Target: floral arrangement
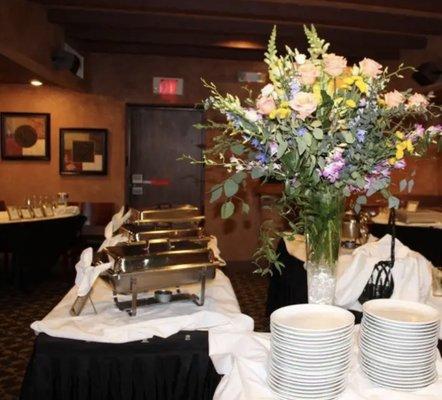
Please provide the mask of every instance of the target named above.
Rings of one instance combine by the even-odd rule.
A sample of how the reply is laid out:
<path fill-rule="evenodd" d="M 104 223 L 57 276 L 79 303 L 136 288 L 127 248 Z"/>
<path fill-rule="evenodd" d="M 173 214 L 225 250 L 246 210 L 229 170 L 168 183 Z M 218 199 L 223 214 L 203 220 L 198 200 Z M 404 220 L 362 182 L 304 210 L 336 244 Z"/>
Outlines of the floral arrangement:
<path fill-rule="evenodd" d="M 304 28 L 309 46 L 307 55 L 286 46 L 286 54 L 278 55 L 276 45 L 276 28 L 272 31 L 264 61 L 268 66 L 269 83 L 262 88 L 256 99 L 251 92 L 243 104 L 239 98 L 230 94 L 221 95 L 213 83 L 204 82 L 211 94 L 204 102 L 205 109 L 215 109 L 225 116 L 227 121 L 223 124 L 210 121 L 203 127 L 222 131 L 213 144 L 205 153 L 203 161 L 208 166 L 223 166 L 232 176 L 211 188 L 211 202 L 216 201 L 224 195 L 226 199 L 221 208 L 222 218 L 229 218 L 239 204 L 246 213 L 249 206 L 236 195 L 240 186 L 245 183 L 247 177 L 277 180 L 284 183 L 284 192 L 279 204 L 280 214 L 287 217 L 296 203 L 302 217 L 297 221 L 288 220 L 293 231 L 303 229 L 312 194 L 349 196 L 357 193 L 355 208 L 357 212 L 372 194 L 380 192 L 387 198 L 390 207 L 397 207 L 400 201 L 389 193 L 390 177 L 393 170 L 406 168 L 405 155 L 422 155 L 429 144 L 441 138 L 442 126 L 423 127 L 417 120 L 435 118 L 438 107 L 431 103 L 431 95 L 385 90 L 392 77 L 402 77 L 403 65 L 391 73 L 376 61 L 366 58 L 351 66 L 343 56 L 328 52 L 329 44 L 320 38 L 313 26 Z M 271 246 L 272 236 L 265 229 L 262 236 L 264 246 L 256 253 L 257 259 L 264 258 L 278 266 L 277 256 Z M 413 180 L 400 182 L 401 190 L 412 190 Z"/>

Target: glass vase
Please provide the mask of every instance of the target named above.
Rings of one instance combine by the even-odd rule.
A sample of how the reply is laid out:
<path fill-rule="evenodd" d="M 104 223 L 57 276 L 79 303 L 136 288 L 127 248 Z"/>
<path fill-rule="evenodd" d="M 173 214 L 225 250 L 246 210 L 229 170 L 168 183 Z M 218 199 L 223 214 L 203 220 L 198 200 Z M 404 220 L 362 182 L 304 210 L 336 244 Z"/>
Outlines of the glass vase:
<path fill-rule="evenodd" d="M 341 238 L 341 227 L 344 210 L 344 196 L 339 191 L 327 189 L 329 190 L 319 191 L 309 197 L 305 203 L 303 211 L 305 238 L 306 236 L 306 261 L 308 292 L 308 302 L 315 304 L 333 304 L 336 284 L 336 270 Z"/>

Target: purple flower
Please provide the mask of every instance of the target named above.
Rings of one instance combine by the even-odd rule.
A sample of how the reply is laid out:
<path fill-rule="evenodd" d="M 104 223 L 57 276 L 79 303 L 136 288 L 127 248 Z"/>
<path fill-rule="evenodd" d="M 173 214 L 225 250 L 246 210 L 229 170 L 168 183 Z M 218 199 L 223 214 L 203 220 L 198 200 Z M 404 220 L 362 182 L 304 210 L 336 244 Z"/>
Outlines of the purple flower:
<path fill-rule="evenodd" d="M 272 156 L 276 154 L 278 150 L 278 144 L 275 142 L 271 141 L 269 144 L 270 155 Z"/>
<path fill-rule="evenodd" d="M 307 133 L 307 129 L 304 127 L 299 128 L 296 132 L 297 134 L 297 135 L 302 137 Z"/>
<path fill-rule="evenodd" d="M 339 178 L 343 169 L 345 166 L 345 161 L 342 156 L 343 152 L 343 148 L 335 148 L 330 156 L 326 160 L 327 164 L 321 172 L 321 176 L 328 180 L 328 181 L 332 183 L 336 182 Z"/>
<path fill-rule="evenodd" d="M 362 129 L 358 129 L 356 133 L 356 138 L 359 143 L 363 143 L 365 139 L 366 131 Z"/>
<path fill-rule="evenodd" d="M 406 161 L 402 159 L 403 160 L 400 160 L 396 161 L 394 165 L 393 164 L 394 169 L 404 169 L 406 166 Z"/>
<path fill-rule="evenodd" d="M 260 141 L 258 139 L 254 138 L 253 138 L 250 143 L 251 143 L 252 146 L 256 148 L 260 148 L 262 147 Z"/>
<path fill-rule="evenodd" d="M 294 99 L 292 98 L 300 91 L 301 87 L 301 86 L 298 80 L 296 79 L 292 79 L 289 85 L 290 87 L 290 99 Z"/>
<path fill-rule="evenodd" d="M 268 161 L 268 157 L 264 152 L 260 152 L 256 155 L 255 159 L 259 162 L 263 164 L 266 164 Z"/>

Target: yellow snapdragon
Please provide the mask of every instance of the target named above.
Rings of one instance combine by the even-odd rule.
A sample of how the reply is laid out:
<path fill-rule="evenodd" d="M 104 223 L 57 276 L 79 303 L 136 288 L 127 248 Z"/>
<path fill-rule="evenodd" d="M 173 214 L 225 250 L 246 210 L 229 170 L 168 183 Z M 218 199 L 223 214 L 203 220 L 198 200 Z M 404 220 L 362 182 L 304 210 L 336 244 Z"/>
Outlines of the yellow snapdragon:
<path fill-rule="evenodd" d="M 269 118 L 272 119 L 278 118 L 279 119 L 284 119 L 290 116 L 291 112 L 292 111 L 288 108 L 278 107 L 280 108 L 278 108 L 274 110 L 269 114 Z"/>
<path fill-rule="evenodd" d="M 349 99 L 345 101 L 345 104 L 350 108 L 356 108 L 356 102 L 354 100 L 350 99 Z"/>

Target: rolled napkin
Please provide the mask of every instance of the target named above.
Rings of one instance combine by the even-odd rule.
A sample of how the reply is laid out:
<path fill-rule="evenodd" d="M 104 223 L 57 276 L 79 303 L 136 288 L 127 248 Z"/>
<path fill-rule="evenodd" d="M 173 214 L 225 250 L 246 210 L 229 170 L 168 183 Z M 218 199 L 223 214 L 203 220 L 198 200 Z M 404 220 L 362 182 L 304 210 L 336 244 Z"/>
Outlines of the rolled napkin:
<path fill-rule="evenodd" d="M 352 261 L 349 266 L 344 269 L 337 280 L 335 298 L 335 304 L 343 307 L 357 310 L 361 310 L 361 306 L 358 299 L 361 294 L 371 275 L 375 264 L 383 260 L 388 260 L 390 257 L 391 235 L 386 235 L 378 241 L 368 243 L 354 250 Z M 431 292 L 432 275 L 431 272 L 432 265 L 425 257 L 402 244 L 397 238 L 395 244 L 395 262 L 392 270 L 392 274 L 394 282 L 394 290 L 391 298 L 426 303 L 429 297 Z"/>
<path fill-rule="evenodd" d="M 220 262 L 220 265 L 225 266 L 226 264 L 225 260 L 220 256 L 220 251 L 218 246 L 218 242 L 216 236 L 211 235 L 210 237 L 210 241 L 208 243 L 207 247 L 212 250 L 213 253 L 215 258 Z"/>
<path fill-rule="evenodd" d="M 90 246 L 81 253 L 80 259 L 75 266 L 77 273 L 75 281 L 78 296 L 84 296 L 88 294 L 97 278 L 102 272 L 108 269 L 112 266 L 113 262 L 104 263 L 97 266 L 92 266 L 93 256 L 93 250 Z"/>
<path fill-rule="evenodd" d="M 105 230 L 104 234 L 106 239 L 108 239 L 112 237 L 114 232 L 118 230 L 128 219 L 130 217 L 131 211 L 130 209 L 125 215 L 124 212 L 124 206 L 122 206 L 118 213 L 115 214 L 112 218 L 112 219 L 105 228 Z"/>

